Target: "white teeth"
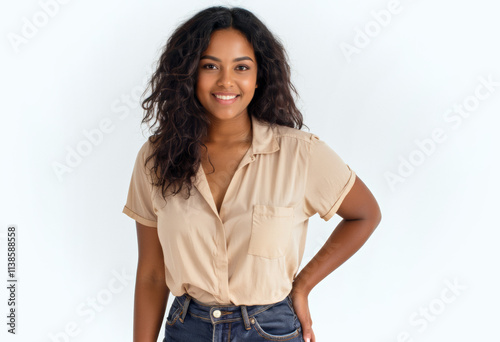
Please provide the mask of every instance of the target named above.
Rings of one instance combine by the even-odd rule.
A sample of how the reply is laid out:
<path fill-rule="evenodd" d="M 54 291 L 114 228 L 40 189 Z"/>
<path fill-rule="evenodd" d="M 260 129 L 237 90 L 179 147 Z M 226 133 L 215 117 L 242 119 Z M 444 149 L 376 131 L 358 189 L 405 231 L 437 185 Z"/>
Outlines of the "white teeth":
<path fill-rule="evenodd" d="M 221 99 L 226 100 L 234 99 L 237 95 L 227 96 L 225 96 L 214 94 L 217 98 Z"/>

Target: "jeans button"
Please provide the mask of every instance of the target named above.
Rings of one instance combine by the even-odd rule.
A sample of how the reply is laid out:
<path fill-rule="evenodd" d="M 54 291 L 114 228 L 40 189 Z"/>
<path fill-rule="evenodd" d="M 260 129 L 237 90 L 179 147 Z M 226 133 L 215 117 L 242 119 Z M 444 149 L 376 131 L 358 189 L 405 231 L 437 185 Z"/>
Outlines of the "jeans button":
<path fill-rule="evenodd" d="M 216 318 L 219 318 L 221 316 L 221 312 L 220 310 L 216 310 L 213 312 L 213 316 Z"/>

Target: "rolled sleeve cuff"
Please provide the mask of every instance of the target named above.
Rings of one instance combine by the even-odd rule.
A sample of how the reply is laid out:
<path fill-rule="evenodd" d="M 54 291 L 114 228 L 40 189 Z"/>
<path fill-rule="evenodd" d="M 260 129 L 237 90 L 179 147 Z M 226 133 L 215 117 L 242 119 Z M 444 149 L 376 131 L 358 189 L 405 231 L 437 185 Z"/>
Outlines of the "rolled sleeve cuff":
<path fill-rule="evenodd" d="M 356 173 L 346 164 L 349 169 L 351 172 L 350 176 L 339 197 L 337 200 L 325 215 L 321 216 L 322 219 L 326 221 L 330 220 L 334 215 L 337 211 L 343 201 L 351 189 L 355 181 L 356 177 Z"/>
<path fill-rule="evenodd" d="M 147 226 L 157 228 L 157 222 L 145 218 L 139 215 L 126 206 L 123 207 L 122 213 L 126 214 L 126 215 L 135 220 L 141 224 Z"/>

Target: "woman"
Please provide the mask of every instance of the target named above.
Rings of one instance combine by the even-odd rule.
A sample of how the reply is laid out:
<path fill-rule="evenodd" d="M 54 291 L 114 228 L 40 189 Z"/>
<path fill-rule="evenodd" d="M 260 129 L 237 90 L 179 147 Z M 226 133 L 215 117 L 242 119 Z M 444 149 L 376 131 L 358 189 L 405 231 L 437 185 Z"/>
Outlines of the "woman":
<path fill-rule="evenodd" d="M 137 155 L 124 213 L 136 220 L 139 253 L 134 304 L 134 341 L 157 341 L 170 292 L 176 297 L 167 315 L 164 341 L 315 341 L 307 298 L 314 286 L 345 261 L 363 245 L 381 220 L 380 210 L 372 194 L 349 166 L 316 135 L 301 130 L 303 117 L 293 102 L 292 92 L 297 93 L 290 81 L 290 70 L 283 46 L 254 14 L 242 8 L 211 7 L 198 13 L 179 27 L 169 39 L 151 81 L 152 94 L 142 103 L 146 113 L 143 122 L 159 123 L 154 133 L 142 147 Z M 304 251 L 308 218 L 317 213 L 327 222 L 336 212 L 343 218 L 323 247 L 305 267 L 297 274 Z"/>

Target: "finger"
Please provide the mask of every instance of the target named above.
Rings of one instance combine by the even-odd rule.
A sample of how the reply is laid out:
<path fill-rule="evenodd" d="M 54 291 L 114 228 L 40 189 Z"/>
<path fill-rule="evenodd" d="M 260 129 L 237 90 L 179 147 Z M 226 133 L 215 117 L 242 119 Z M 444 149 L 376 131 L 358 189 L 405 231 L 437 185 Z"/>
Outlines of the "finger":
<path fill-rule="evenodd" d="M 307 329 L 303 329 L 303 337 L 305 341 L 306 342 L 314 342 L 314 338 L 313 340 L 314 335 L 311 328 L 305 328 Z"/>
<path fill-rule="evenodd" d="M 309 334 L 303 334 L 303 339 L 304 337 L 305 342 L 316 342 L 316 339 L 313 331 L 311 330 Z"/>

